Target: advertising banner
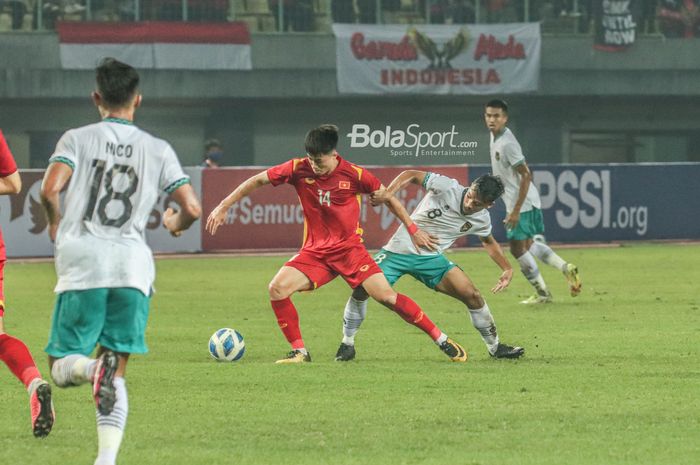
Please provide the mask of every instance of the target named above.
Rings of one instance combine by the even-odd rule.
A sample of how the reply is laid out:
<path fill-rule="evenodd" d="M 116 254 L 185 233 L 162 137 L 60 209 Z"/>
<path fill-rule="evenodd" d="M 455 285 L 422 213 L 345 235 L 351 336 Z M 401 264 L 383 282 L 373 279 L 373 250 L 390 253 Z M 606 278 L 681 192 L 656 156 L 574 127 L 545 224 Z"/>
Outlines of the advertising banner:
<path fill-rule="evenodd" d="M 268 185 L 258 190 L 229 209 L 227 220 L 219 229 L 215 237 L 203 231 L 202 240 L 202 247 L 204 251 L 228 249 L 273 249 L 277 248 L 298 249 L 302 244 L 304 225 L 304 216 L 295 189 L 290 185 L 282 185 L 274 187 Z M 215 206 L 237 186 L 247 178 L 265 169 L 261 168 L 230 168 L 204 171 L 202 199 L 204 213 L 211 212 Z M 361 225 L 366 246 L 371 249 L 378 249 L 387 242 L 400 223 L 386 206 L 372 207 L 367 196 L 362 196 Z M 404 169 L 415 169 L 437 172 L 454 178 L 465 184 L 467 177 L 467 168 L 462 164 L 436 167 L 367 167 L 386 185 Z M 424 191 L 415 185 L 397 195 L 410 213 L 424 196 Z M 464 240 L 455 246 L 465 244 Z"/>
<path fill-rule="evenodd" d="M 336 41 L 337 73 L 339 93 L 374 94 L 501 94 L 534 91 L 538 88 L 541 40 L 539 23 L 512 23 L 508 24 L 468 25 L 381 25 L 333 24 Z"/>
<path fill-rule="evenodd" d="M 700 218 L 697 207 L 700 191 L 697 180 L 700 176 L 700 163 L 657 164 L 647 163 L 631 165 L 626 164 L 574 165 L 530 165 L 534 182 L 540 193 L 547 240 L 557 242 L 670 239 L 700 239 Z M 500 241 L 505 241 L 505 232 L 502 222 L 505 215 L 503 203 L 499 201 L 491 210 L 495 236 Z M 471 179 L 491 170 L 490 166 L 470 166 L 469 174 Z"/>
<path fill-rule="evenodd" d="M 626 240 L 679 239 L 700 240 L 700 218 L 697 207 L 700 191 L 696 180 L 700 178 L 700 163 L 679 163 L 675 164 L 600 165 L 532 165 L 533 179 L 540 192 L 547 240 L 554 242 L 600 242 Z M 149 219 L 146 236 L 148 243 L 154 252 L 190 252 L 224 250 L 297 249 L 302 245 L 304 217 L 295 191 L 291 185 L 265 186 L 230 209 L 226 223 L 220 227 L 215 237 L 203 230 L 206 218 L 213 208 L 241 182 L 265 168 L 228 168 L 216 169 L 186 168 L 195 190 L 202 199 L 204 217 L 178 238 L 172 237 L 162 226 L 162 212 L 173 202 L 164 194 L 160 197 Z M 0 196 L 0 220 L 8 257 L 48 257 L 53 255 L 53 246 L 48 238 L 46 221 L 39 194 L 43 170 L 22 170 L 23 189 L 18 195 Z M 377 249 L 386 243 L 399 224 L 386 206 L 372 207 L 366 196 L 362 196 L 361 224 L 367 248 Z M 373 173 L 386 185 L 404 169 L 417 169 L 436 172 L 459 180 L 463 185 L 490 170 L 490 166 L 441 165 L 429 167 L 421 166 L 370 167 Z M 412 185 L 397 195 L 410 213 L 424 196 L 424 190 Z M 491 210 L 494 236 L 501 242 L 506 240 L 502 222 L 505 215 L 503 203 L 499 201 Z M 464 246 L 468 242 L 462 238 L 455 246 Z M 478 245 L 478 241 L 472 240 L 471 245 Z"/>
<path fill-rule="evenodd" d="M 0 223 L 8 257 L 40 257 L 53 255 L 53 246 L 48 237 L 46 216 L 40 200 L 40 189 L 44 170 L 21 170 L 22 190 L 18 195 L 0 195 Z M 201 250 L 201 229 L 198 222 L 177 238 L 171 236 L 162 225 L 162 214 L 169 205 L 174 204 L 166 194 L 162 193 L 149 218 L 146 235 L 147 242 L 154 252 L 191 252 Z M 185 172 L 189 175 L 195 192 L 201 192 L 201 168 L 185 168 Z"/>

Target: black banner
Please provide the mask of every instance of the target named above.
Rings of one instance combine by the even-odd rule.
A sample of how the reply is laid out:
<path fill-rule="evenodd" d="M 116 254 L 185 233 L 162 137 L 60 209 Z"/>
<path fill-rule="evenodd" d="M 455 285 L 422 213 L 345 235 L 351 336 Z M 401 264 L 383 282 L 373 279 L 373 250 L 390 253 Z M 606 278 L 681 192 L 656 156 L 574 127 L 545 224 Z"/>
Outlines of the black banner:
<path fill-rule="evenodd" d="M 637 23 L 640 16 L 640 0 L 595 0 L 593 5 L 596 29 L 594 49 L 608 51 L 623 51 L 634 44 L 636 37 Z"/>

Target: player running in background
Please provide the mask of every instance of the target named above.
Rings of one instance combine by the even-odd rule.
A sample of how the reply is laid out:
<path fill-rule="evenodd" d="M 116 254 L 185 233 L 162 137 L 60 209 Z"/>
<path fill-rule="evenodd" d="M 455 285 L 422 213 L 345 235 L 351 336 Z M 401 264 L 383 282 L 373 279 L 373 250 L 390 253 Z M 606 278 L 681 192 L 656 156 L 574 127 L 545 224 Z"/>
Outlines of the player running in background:
<path fill-rule="evenodd" d="M 228 208 L 255 190 L 267 184 L 275 186 L 285 183 L 294 185 L 303 208 L 305 223 L 305 236 L 301 250 L 280 269 L 269 285 L 269 296 L 280 327 L 292 349 L 288 356 L 276 363 L 302 363 L 311 361 L 300 331 L 298 313 L 290 298 L 293 293 L 319 288 L 339 275 L 353 288 L 362 285 L 370 296 L 428 334 L 452 361 L 465 362 L 468 356 L 461 346 L 447 337 L 410 298 L 394 291 L 363 245 L 359 223 L 360 207 L 359 194 L 368 194 L 383 187 L 378 179 L 369 171 L 346 161 L 337 154 L 338 128 L 332 125 L 323 125 L 308 132 L 305 141 L 307 157 L 293 159 L 255 175 L 242 183 L 214 209 L 208 218 L 206 228 L 213 235 L 225 220 Z M 388 206 L 408 227 L 415 240 L 421 245 L 430 244 L 429 238 L 416 227 L 398 201 L 392 198 Z"/>
<path fill-rule="evenodd" d="M 545 283 L 534 257 L 562 272 L 568 281 L 571 295 L 576 296 L 580 293 L 582 284 L 577 267 L 573 263 L 568 263 L 555 253 L 546 243 L 532 240 L 535 235 L 544 235 L 544 225 L 539 194 L 532 180 L 532 174 L 527 164 L 520 145 L 506 124 L 508 120 L 508 105 L 502 100 L 494 99 L 487 103 L 485 109 L 485 121 L 490 133 L 490 156 L 493 173 L 502 179 L 505 186 L 504 201 L 507 213 L 504 222 L 511 253 L 517 260 L 524 275 L 534 288 L 536 293 L 520 303 L 525 304 L 538 304 L 551 302 L 552 296 Z"/>
<path fill-rule="evenodd" d="M 389 241 L 375 256 L 375 260 L 392 286 L 405 274 L 409 274 L 430 288 L 459 300 L 466 305 L 473 325 L 481 335 L 491 356 L 498 358 L 518 358 L 524 354 L 524 349 L 500 343 L 493 317 L 485 301 L 468 276 L 455 264 L 442 255 L 458 238 L 470 234 L 478 236 L 490 257 L 503 270 L 492 292 L 497 293 L 509 286 L 512 276 L 512 269 L 500 247 L 491 234 L 491 220 L 487 210 L 503 194 L 503 185 L 499 178 L 489 175 L 478 177 L 468 189 L 460 185 L 457 180 L 439 174 L 408 169 L 396 177 L 385 191 L 380 191 L 372 195 L 373 204 L 383 203 L 409 183 L 418 184 L 428 191 L 411 215 L 411 219 L 419 228 L 438 240 L 435 247 L 430 249 L 416 247 L 410 239 L 407 230 L 402 224 Z M 343 322 L 343 339 L 336 355 L 337 361 L 348 361 L 355 358 L 354 337 L 366 315 L 368 296 L 362 287 L 357 287 L 346 304 Z"/>
<path fill-rule="evenodd" d="M 198 200 L 173 150 L 168 143 L 145 132 L 134 125 L 134 115 L 142 100 L 138 89 L 139 77 L 134 68 L 111 58 L 105 58 L 96 69 L 97 86 L 92 97 L 101 117 L 101 122 L 67 131 L 59 140 L 42 183 L 41 198 L 48 217 L 50 239 L 55 242 L 55 263 L 58 281 L 54 292 L 58 294 L 47 348 L 53 381 L 61 388 L 92 382 L 97 411 L 98 455 L 94 465 L 114 465 L 123 435 L 128 411 L 127 390 L 124 377 L 129 354 L 147 352 L 145 333 L 155 272 L 153 257 L 144 237 L 148 219 L 161 191 L 168 193 L 181 208 L 178 212 L 168 209 L 163 216 L 163 225 L 177 237 L 200 216 L 201 210 Z M 58 194 L 67 185 L 62 218 Z M 98 359 L 88 358 L 98 343 Z"/>
<path fill-rule="evenodd" d="M 6 259 L 6 252 L 3 238 L 0 231 L 0 359 L 7 365 L 10 370 L 25 386 L 29 393 L 31 421 L 34 437 L 46 437 L 51 430 L 54 420 L 54 415 L 51 397 L 51 387 L 41 376 L 29 350 L 22 341 L 5 333 L 3 320 L 5 307 L 3 287 L 4 281 L 4 267 Z M 16 164 L 3 135 L 0 130 L 0 195 L 16 194 L 21 191 L 21 179 Z"/>

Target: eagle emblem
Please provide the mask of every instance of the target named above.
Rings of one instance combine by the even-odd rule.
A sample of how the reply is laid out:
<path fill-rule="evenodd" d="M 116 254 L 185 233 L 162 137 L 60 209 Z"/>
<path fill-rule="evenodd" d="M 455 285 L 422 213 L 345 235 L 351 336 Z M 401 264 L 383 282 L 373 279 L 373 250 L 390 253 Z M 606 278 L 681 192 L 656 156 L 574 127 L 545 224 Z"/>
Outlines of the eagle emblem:
<path fill-rule="evenodd" d="M 440 50 L 438 46 L 432 39 L 425 34 L 419 31 L 415 27 L 411 27 L 407 34 L 410 41 L 420 53 L 430 60 L 430 64 L 427 69 L 452 69 L 450 61 L 465 50 L 467 49 L 470 39 L 469 33 L 465 28 L 461 28 L 457 35 L 443 44 Z"/>
<path fill-rule="evenodd" d="M 470 229 L 471 229 L 473 225 L 469 222 L 468 221 L 464 223 L 464 224 L 460 229 L 461 232 L 466 232 Z"/>

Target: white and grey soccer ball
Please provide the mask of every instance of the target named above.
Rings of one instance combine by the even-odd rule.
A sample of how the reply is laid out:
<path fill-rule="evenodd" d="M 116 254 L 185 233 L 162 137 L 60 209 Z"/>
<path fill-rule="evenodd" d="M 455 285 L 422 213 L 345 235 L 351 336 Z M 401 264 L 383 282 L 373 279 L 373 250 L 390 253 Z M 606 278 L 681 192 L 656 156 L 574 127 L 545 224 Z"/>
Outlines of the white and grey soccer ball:
<path fill-rule="evenodd" d="M 223 328 L 216 331 L 211 337 L 209 341 L 209 352 L 214 359 L 224 362 L 227 361 L 231 362 L 236 361 L 242 358 L 245 352 L 245 343 L 241 334 L 235 330 L 230 328 Z"/>

